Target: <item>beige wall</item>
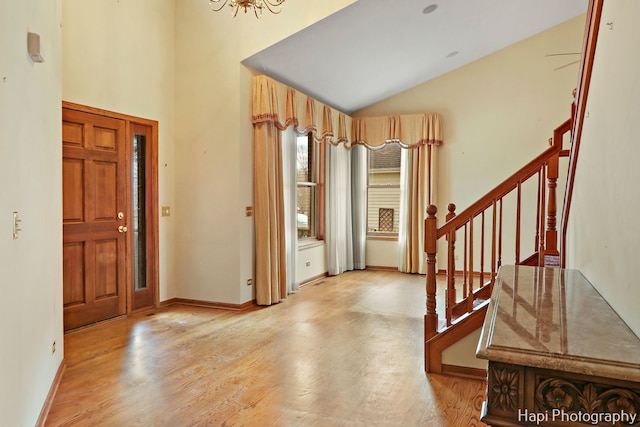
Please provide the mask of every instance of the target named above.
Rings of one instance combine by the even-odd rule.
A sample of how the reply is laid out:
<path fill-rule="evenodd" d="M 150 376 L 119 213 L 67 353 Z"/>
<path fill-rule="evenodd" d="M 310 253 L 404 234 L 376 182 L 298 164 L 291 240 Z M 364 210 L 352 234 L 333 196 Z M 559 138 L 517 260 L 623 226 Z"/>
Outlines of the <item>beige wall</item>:
<path fill-rule="evenodd" d="M 296 279 L 297 283 L 303 283 L 327 273 L 327 267 L 325 257 L 325 245 L 323 244 L 299 248 L 297 259 L 296 274 Z"/>
<path fill-rule="evenodd" d="M 482 329 L 479 328 L 459 341 L 442 351 L 442 364 L 467 367 L 479 369 L 486 369 L 488 361 L 476 358 L 475 355 L 480 338 Z"/>
<path fill-rule="evenodd" d="M 64 100 L 130 115 L 159 121 L 159 160 L 159 204 L 172 207 L 172 217 L 160 217 L 159 225 L 160 289 L 160 300 L 165 300 L 176 296 L 175 257 L 175 212 L 180 209 L 175 204 L 174 187 L 175 165 L 175 134 L 174 119 L 175 89 L 174 0 L 143 0 L 114 2 L 109 0 L 64 0 L 62 24 L 63 60 L 62 96 Z"/>
<path fill-rule="evenodd" d="M 398 247 L 398 243 L 397 239 L 391 240 L 380 240 L 366 239 L 365 258 L 365 265 L 373 267 L 386 267 L 397 268 L 399 262 Z"/>
<path fill-rule="evenodd" d="M 0 231 L 0 287 L 2 298 L 0 313 L 0 426 L 31 426 L 35 424 L 63 356 L 62 293 L 62 234 L 61 153 L 61 85 L 60 32 L 61 0 L 0 1 L 0 178 L 4 184 L 0 188 L 0 215 L 2 227 Z M 27 31 L 39 33 L 44 63 L 34 64 L 27 55 Z M 18 211 L 22 220 L 20 238 L 12 239 L 12 211 Z M 55 354 L 51 352 L 54 340 L 56 344 Z"/>
<path fill-rule="evenodd" d="M 442 225 L 448 203 L 456 203 L 459 212 L 480 197 L 546 148 L 554 128 L 570 116 L 571 93 L 577 82 L 578 64 L 555 71 L 553 69 L 579 58 L 575 57 L 546 57 L 547 53 L 580 52 L 584 26 L 584 16 L 580 16 L 393 97 L 357 112 L 355 116 L 371 116 L 425 112 L 439 112 L 443 120 L 444 143 L 439 149 L 438 199 L 439 219 Z M 523 256 L 533 253 L 533 234 L 529 246 L 523 241 Z M 536 230 L 534 221 L 527 229 Z M 386 258 L 395 259 L 395 255 L 389 254 Z"/>
<path fill-rule="evenodd" d="M 637 48 L 640 32 L 636 19 L 640 14 L 640 2 L 605 1 L 589 96 L 577 169 L 573 203 L 570 219 L 569 267 L 581 270 L 585 275 L 636 334 L 640 336 L 640 317 L 637 306 L 640 299 L 640 288 L 637 284 L 640 276 L 640 238 L 640 222 L 637 215 L 640 210 L 640 169 L 637 164 L 640 157 L 637 128 L 640 115 L 640 59 Z M 613 22 L 613 29 L 608 29 L 607 22 Z"/>

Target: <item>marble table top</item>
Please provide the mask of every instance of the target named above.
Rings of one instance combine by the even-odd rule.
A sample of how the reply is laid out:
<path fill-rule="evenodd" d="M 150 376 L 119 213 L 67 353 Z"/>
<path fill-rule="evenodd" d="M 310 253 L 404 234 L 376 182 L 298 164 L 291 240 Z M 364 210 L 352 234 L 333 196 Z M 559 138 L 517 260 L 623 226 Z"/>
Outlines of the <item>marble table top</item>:
<path fill-rule="evenodd" d="M 640 340 L 579 271 L 550 267 L 502 266 L 499 271 L 478 346 L 477 357 L 494 361 L 632 381 L 640 381 Z"/>

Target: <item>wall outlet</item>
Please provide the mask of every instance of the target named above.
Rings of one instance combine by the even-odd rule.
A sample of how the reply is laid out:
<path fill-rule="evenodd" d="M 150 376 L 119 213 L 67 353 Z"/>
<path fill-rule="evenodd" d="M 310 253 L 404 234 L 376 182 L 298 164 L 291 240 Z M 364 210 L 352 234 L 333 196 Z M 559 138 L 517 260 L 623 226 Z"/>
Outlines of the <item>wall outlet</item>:
<path fill-rule="evenodd" d="M 247 284 L 248 286 L 252 286 L 252 279 L 250 278 L 251 279 L 247 279 Z"/>
<path fill-rule="evenodd" d="M 56 349 L 56 341 L 53 341 L 52 343 L 51 350 L 51 354 L 53 355 L 55 353 Z"/>

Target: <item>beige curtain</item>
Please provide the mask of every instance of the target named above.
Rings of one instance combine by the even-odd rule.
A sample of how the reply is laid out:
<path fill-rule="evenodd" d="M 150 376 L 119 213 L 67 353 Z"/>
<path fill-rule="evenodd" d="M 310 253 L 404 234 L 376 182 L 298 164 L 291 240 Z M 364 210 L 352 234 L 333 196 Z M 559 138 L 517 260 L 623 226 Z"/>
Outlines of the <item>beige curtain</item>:
<path fill-rule="evenodd" d="M 265 122 L 254 125 L 254 178 L 254 202 L 256 225 L 255 229 L 256 243 L 256 257 L 259 261 L 256 265 L 256 302 L 261 305 L 268 305 L 279 302 L 286 297 L 286 287 L 287 279 L 284 214 L 284 202 L 283 193 L 280 131 L 272 122 Z"/>
<path fill-rule="evenodd" d="M 403 182 L 404 191 L 401 200 L 402 205 L 401 210 L 399 242 L 399 260 L 398 267 L 400 272 L 426 274 L 424 250 L 424 221 L 426 214 L 426 209 L 429 204 L 437 204 L 437 189 L 434 178 L 437 174 L 437 147 L 433 145 L 422 145 L 408 151 L 405 157 L 405 172 L 406 176 Z"/>
<path fill-rule="evenodd" d="M 265 76 L 256 76 L 253 80 L 253 97 L 252 120 L 254 127 L 254 189 L 256 249 L 256 271 L 255 276 L 256 302 L 260 305 L 271 305 L 284 299 L 287 295 L 287 279 L 285 235 L 281 132 L 291 125 L 300 134 L 312 132 L 317 140 L 335 145 L 348 144 L 348 130 L 351 125 L 351 118 L 340 112 Z"/>

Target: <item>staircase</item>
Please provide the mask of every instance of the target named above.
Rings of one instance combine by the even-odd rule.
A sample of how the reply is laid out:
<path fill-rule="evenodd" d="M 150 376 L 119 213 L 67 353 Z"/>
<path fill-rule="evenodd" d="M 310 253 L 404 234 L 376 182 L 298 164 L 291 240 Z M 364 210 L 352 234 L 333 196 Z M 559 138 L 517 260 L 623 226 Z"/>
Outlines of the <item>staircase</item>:
<path fill-rule="evenodd" d="M 513 240 L 509 245 L 514 250 L 509 263 L 525 265 L 559 265 L 558 234 L 556 229 L 558 165 L 561 157 L 568 157 L 569 151 L 563 149 L 563 137 L 570 132 L 572 120 L 568 119 L 554 130 L 549 148 L 462 212 L 456 213 L 454 204 L 449 204 L 445 224 L 437 228 L 437 208 L 433 205 L 428 206 L 425 224 L 425 249 L 427 260 L 425 332 L 425 366 L 427 372 L 442 373 L 441 353 L 447 347 L 482 326 L 488 303 L 498 270 L 503 262 L 503 248 L 507 246 L 506 235 Z M 527 198 L 536 198 L 533 203 L 536 213 L 533 246 L 527 257 L 522 257 L 523 235 L 521 228 L 524 207 Z M 436 254 L 438 245 L 446 260 L 440 264 L 446 266 L 444 296 L 444 319 L 439 319 L 436 309 L 437 279 L 437 261 Z M 515 224 L 515 230 L 505 230 L 505 223 Z"/>
<path fill-rule="evenodd" d="M 425 251 L 427 259 L 426 290 L 426 313 L 424 317 L 425 345 L 425 371 L 431 373 L 453 373 L 442 362 L 442 351 L 482 326 L 497 273 L 505 258 L 509 264 L 536 266 L 565 266 L 565 253 L 559 249 L 565 247 L 567 225 L 582 130 L 601 13 L 603 0 L 590 0 L 587 15 L 587 24 L 584 39 L 578 84 L 571 110 L 571 117 L 554 130 L 547 149 L 462 212 L 457 213 L 455 204 L 448 205 L 445 224 L 438 228 L 438 208 L 433 205 L 428 206 L 425 222 Z M 558 208 L 556 192 L 559 174 L 559 161 L 568 157 L 567 174 L 562 209 L 562 235 L 558 234 L 556 223 Z M 535 215 L 535 228 L 527 233 L 521 229 L 533 210 Z M 479 370 L 467 369 L 463 375 L 469 376 L 486 377 L 486 372 Z M 439 265 L 445 266 L 443 287 L 442 275 L 438 275 L 438 263 L 436 252 L 445 258 Z M 437 299 L 444 305 L 441 319 L 436 310 Z M 528 240 L 533 242 L 530 252 L 520 253 Z M 562 148 L 565 135 L 571 143 L 570 150 Z M 438 298 L 438 278 L 440 278 L 442 295 Z M 505 224 L 513 225 L 515 229 L 508 229 Z"/>

